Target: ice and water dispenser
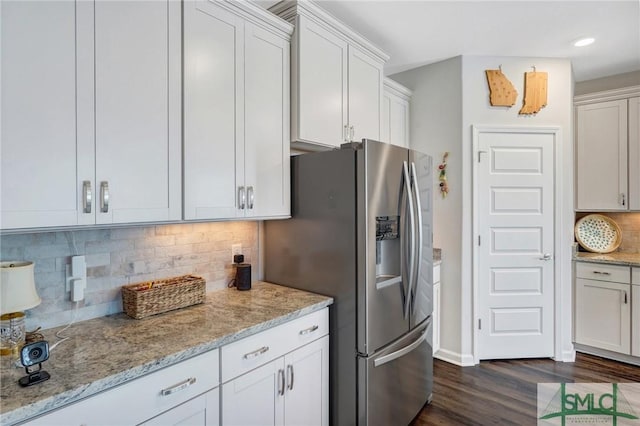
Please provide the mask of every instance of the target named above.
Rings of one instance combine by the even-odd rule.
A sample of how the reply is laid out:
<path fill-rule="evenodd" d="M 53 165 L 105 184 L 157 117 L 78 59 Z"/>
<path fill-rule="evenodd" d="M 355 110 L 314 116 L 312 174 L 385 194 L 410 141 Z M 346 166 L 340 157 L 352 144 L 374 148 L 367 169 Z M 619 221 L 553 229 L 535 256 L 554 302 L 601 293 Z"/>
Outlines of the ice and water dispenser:
<path fill-rule="evenodd" d="M 378 287 L 384 287 L 401 281 L 400 253 L 399 216 L 378 216 L 376 219 L 376 282 Z"/>

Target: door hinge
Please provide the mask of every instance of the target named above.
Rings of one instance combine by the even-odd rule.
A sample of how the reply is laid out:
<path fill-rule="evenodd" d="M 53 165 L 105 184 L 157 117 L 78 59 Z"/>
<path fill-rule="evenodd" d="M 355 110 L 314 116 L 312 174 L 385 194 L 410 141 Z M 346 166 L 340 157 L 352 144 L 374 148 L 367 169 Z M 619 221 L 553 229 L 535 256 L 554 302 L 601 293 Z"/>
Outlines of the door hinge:
<path fill-rule="evenodd" d="M 481 237 L 482 236 L 478 235 L 478 246 L 482 245 L 481 244 Z"/>
<path fill-rule="evenodd" d="M 481 319 L 478 319 L 478 328 L 480 331 L 482 327 L 481 326 Z"/>

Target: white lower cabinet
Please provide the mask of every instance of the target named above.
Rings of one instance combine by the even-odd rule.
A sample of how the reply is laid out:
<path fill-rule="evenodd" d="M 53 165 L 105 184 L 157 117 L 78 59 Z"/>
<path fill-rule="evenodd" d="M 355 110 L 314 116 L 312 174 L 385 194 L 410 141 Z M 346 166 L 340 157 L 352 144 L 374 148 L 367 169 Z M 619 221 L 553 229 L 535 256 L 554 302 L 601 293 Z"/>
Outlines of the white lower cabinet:
<path fill-rule="evenodd" d="M 435 265 L 433 273 L 433 323 L 433 353 L 435 354 L 440 348 L 440 327 L 441 319 L 440 321 L 441 301 L 441 295 L 440 272 L 440 265 Z"/>
<path fill-rule="evenodd" d="M 273 425 L 283 425 L 328 426 L 328 374 L 329 362 L 328 311 L 325 309 L 296 320 L 247 338 L 222 348 L 221 368 L 223 381 L 221 423 L 228 426 Z"/>
<path fill-rule="evenodd" d="M 46 426 L 99 425 L 110 426 L 139 424 L 149 421 L 149 425 L 163 424 L 190 425 L 217 425 L 219 417 L 218 412 L 219 398 L 218 400 L 219 370 L 210 366 L 219 366 L 219 350 L 211 351 L 134 380 L 34 419 L 25 424 Z M 207 420 L 201 422 L 197 419 Z"/>
<path fill-rule="evenodd" d="M 631 299 L 630 268 L 626 266 L 605 265 L 590 263 L 576 262 L 575 296 L 575 343 L 629 355 L 631 347 Z M 599 279 L 592 279 L 593 275 Z"/>
<path fill-rule="evenodd" d="M 219 389 L 216 388 L 198 397 L 192 399 L 172 409 L 141 424 L 144 426 L 193 426 L 198 425 L 215 426 L 219 425 Z"/>
<path fill-rule="evenodd" d="M 227 425 L 319 425 L 327 425 L 328 404 L 328 351 L 329 347 L 328 336 L 326 336 L 237 378 L 222 386 L 222 424 Z"/>
<path fill-rule="evenodd" d="M 632 308 L 631 331 L 632 335 L 631 350 L 631 355 L 640 357 L 640 268 L 634 267 L 632 269 L 631 304 Z"/>

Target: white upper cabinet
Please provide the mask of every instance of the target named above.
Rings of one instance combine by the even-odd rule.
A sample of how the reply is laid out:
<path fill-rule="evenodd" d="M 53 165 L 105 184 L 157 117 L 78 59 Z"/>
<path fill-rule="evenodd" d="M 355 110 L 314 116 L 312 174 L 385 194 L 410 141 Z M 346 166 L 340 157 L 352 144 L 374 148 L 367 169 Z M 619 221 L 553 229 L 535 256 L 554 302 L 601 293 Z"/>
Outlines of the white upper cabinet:
<path fill-rule="evenodd" d="M 577 106 L 577 133 L 577 173 L 576 177 L 577 187 L 577 210 L 626 210 L 627 184 L 627 100 L 618 100 L 587 105 Z"/>
<path fill-rule="evenodd" d="M 217 219 L 286 217 L 290 215 L 289 158 L 289 48 L 292 26 L 259 8 L 248 3 L 232 2 L 186 1 L 184 8 L 184 219 Z"/>
<path fill-rule="evenodd" d="M 349 140 L 359 141 L 365 138 L 379 140 L 382 114 L 382 99 L 383 63 L 371 57 L 366 53 L 354 46 L 349 46 L 348 111 L 350 133 Z"/>
<path fill-rule="evenodd" d="M 410 102 L 412 92 L 407 88 L 388 78 L 384 78 L 383 105 L 383 115 L 381 129 L 381 140 L 396 145 L 403 147 L 408 148 L 410 143 L 409 138 Z"/>
<path fill-rule="evenodd" d="M 181 140 L 180 116 L 181 76 L 181 29 L 180 6 L 176 1 L 95 1 L 95 122 L 96 178 L 95 183 L 97 224 L 181 220 L 180 172 Z"/>
<path fill-rule="evenodd" d="M 73 2 L 4 1 L 0 4 L 1 22 L 1 127 L 0 162 L 1 229 L 77 224 L 80 208 L 77 202 L 76 185 L 78 178 L 76 153 L 78 146 L 76 135 L 76 25 L 75 6 Z"/>
<path fill-rule="evenodd" d="M 181 219 L 180 118 L 181 26 L 180 5 L 169 0 L 149 2 L 125 1 L 3 2 L 0 8 L 2 19 L 2 186 L 1 191 L 2 229 L 176 220 Z"/>
<path fill-rule="evenodd" d="M 640 93 L 640 87 L 631 88 L 580 96 L 576 97 L 576 176 L 576 209 L 584 211 L 617 211 L 640 210 L 640 144 L 638 136 L 640 124 L 638 103 L 640 98 L 630 96 Z"/>
<path fill-rule="evenodd" d="M 339 147 L 343 143 L 367 138 L 379 140 L 381 136 L 383 65 L 389 59 L 386 54 L 312 2 L 308 1 L 283 1 L 269 8 L 272 12 L 296 25 L 292 49 L 292 109 L 291 140 L 294 147 L 311 150 Z"/>
<path fill-rule="evenodd" d="M 633 97 L 628 100 L 628 124 L 629 130 L 628 139 L 629 147 L 628 151 L 629 171 L 629 208 L 632 210 L 640 210 L 640 97 Z"/>

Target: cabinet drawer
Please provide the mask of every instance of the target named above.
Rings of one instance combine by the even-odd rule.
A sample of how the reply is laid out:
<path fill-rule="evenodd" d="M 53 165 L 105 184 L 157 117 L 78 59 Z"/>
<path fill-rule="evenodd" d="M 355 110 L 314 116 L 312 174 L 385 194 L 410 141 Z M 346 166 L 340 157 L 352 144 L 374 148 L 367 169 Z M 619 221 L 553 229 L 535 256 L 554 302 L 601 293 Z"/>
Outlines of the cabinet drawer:
<path fill-rule="evenodd" d="M 113 425 L 136 424 L 155 416 L 219 385 L 219 351 L 216 349 L 113 388 L 35 419 L 27 424 L 52 426 L 59 425 Z"/>
<path fill-rule="evenodd" d="M 630 267 L 586 262 L 576 262 L 576 277 L 581 278 L 612 282 L 624 283 L 629 284 L 630 282 Z"/>
<path fill-rule="evenodd" d="M 640 285 L 640 267 L 633 267 L 632 270 L 632 276 L 631 280 L 632 284 Z"/>
<path fill-rule="evenodd" d="M 328 334 L 328 307 L 310 314 L 227 345 L 221 348 L 222 376 L 223 383 L 283 355 L 303 345 Z"/>

